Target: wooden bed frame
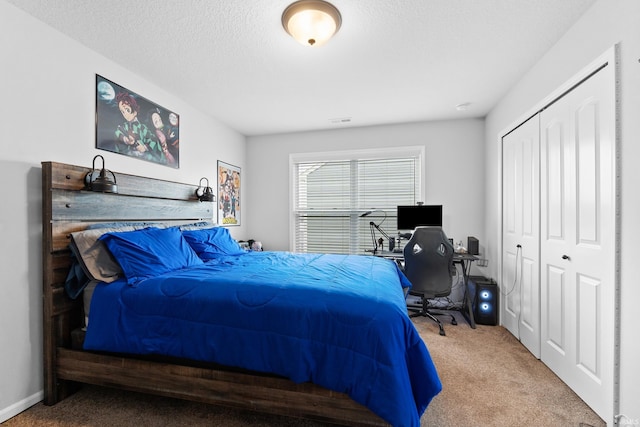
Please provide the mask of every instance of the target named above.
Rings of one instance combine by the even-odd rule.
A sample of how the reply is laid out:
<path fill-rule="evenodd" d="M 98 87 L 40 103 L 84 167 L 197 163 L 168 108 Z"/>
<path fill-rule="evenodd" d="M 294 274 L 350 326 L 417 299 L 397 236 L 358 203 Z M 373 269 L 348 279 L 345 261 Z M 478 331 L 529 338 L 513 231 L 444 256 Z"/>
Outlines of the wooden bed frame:
<path fill-rule="evenodd" d="M 83 351 L 72 345 L 73 338 L 84 323 L 82 298 L 71 300 L 64 291 L 64 284 L 70 265 L 70 252 L 68 248 L 71 232 L 84 230 L 90 223 L 124 221 L 140 221 L 182 223 L 213 219 L 215 204 L 210 202 L 199 202 L 195 196 L 196 186 L 119 173 L 115 173 L 119 194 L 98 193 L 84 190 L 84 178 L 91 168 L 52 162 L 42 162 L 43 277 L 44 403 L 51 406 L 74 392 L 81 383 L 93 384 L 281 415 L 306 418 L 332 423 L 356 426 L 373 425 L 382 426 L 389 425 L 365 407 L 355 402 L 345 394 L 331 391 L 309 383 L 297 384 L 285 378 L 228 369 L 223 367 L 185 361 L 165 360 Z"/>

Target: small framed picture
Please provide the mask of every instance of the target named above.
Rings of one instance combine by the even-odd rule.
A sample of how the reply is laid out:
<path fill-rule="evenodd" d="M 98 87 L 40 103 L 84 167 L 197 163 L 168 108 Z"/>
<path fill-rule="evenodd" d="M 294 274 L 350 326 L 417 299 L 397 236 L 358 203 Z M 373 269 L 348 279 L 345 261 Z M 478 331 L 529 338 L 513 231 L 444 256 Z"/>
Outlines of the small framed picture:
<path fill-rule="evenodd" d="M 218 220 L 221 226 L 237 226 L 241 225 L 241 168 L 218 160 L 217 164 Z"/>

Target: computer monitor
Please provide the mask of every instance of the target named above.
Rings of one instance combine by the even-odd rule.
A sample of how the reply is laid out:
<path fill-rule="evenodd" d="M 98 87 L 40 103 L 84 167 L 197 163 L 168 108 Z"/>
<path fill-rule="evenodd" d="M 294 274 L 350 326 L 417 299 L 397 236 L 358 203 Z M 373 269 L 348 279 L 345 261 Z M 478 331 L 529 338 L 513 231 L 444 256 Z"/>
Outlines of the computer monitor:
<path fill-rule="evenodd" d="M 442 205 L 410 205 L 406 206 L 397 206 L 397 230 L 413 230 L 419 226 L 437 226 L 442 227 Z"/>

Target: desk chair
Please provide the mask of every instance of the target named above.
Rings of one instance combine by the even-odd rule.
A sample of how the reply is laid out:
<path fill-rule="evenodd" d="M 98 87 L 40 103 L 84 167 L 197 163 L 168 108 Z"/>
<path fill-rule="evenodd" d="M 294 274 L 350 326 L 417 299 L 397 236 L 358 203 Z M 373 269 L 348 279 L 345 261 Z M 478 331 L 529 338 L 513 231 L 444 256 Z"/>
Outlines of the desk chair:
<path fill-rule="evenodd" d="M 451 324 L 457 325 L 455 318 L 452 314 L 435 312 L 428 309 L 428 299 L 450 295 L 452 287 L 452 279 L 456 271 L 453 262 L 454 248 L 443 231 L 440 227 L 417 227 L 404 248 L 404 273 L 411 283 L 412 287 L 409 294 L 421 297 L 422 310 L 409 309 L 418 312 L 410 314 L 410 317 L 423 316 L 428 317 L 438 324 L 440 335 L 445 335 L 443 325 L 436 315 L 451 315 Z"/>

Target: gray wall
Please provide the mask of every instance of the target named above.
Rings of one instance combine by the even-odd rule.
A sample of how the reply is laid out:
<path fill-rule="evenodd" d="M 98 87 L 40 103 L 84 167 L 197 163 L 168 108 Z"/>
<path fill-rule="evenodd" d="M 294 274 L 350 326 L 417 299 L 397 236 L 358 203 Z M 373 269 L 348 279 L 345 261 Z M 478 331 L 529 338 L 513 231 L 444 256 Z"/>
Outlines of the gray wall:
<path fill-rule="evenodd" d="M 484 239 L 484 208 L 485 200 L 483 155 L 484 145 L 484 121 L 479 119 L 459 120 L 416 123 L 275 135 L 247 138 L 247 145 L 247 193 L 252 209 L 246 213 L 249 225 L 247 232 L 250 237 L 261 241 L 267 249 L 290 250 L 290 203 L 289 154 L 297 153 L 333 152 L 343 150 L 356 150 L 386 147 L 425 146 L 426 175 L 424 179 L 426 204 L 443 204 L 443 227 L 449 237 L 466 242 L 468 236 L 475 236 L 480 240 L 481 251 Z"/>

